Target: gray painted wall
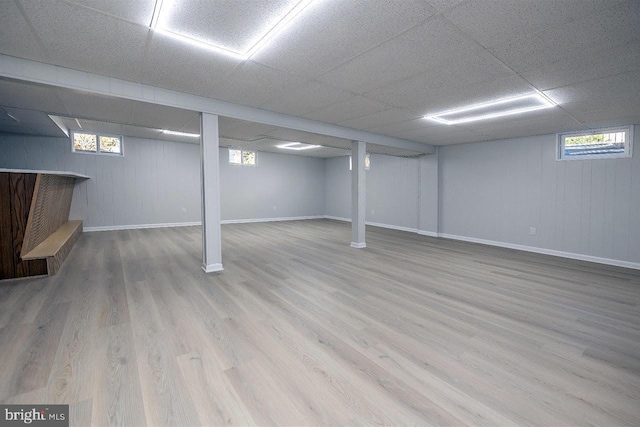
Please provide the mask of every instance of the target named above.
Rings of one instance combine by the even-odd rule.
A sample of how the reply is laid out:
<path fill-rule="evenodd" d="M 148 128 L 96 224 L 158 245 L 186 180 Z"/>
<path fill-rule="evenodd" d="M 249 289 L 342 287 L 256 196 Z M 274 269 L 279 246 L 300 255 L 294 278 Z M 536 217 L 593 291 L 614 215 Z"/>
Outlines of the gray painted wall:
<path fill-rule="evenodd" d="M 0 134 L 0 167 L 34 169 L 74 171 L 92 177 L 88 180 L 79 180 L 76 185 L 70 215 L 71 219 L 82 219 L 85 227 L 97 227 L 192 222 L 200 221 L 199 160 L 199 145 L 128 137 L 124 141 L 124 157 L 72 153 L 69 140 L 65 138 L 33 137 L 20 135 Z M 181 208 L 186 208 L 187 214 L 181 214 Z"/>
<path fill-rule="evenodd" d="M 439 222 L 439 169 L 438 152 L 434 155 L 424 156 L 419 157 L 419 219 L 418 230 L 432 234 L 437 234 Z"/>
<path fill-rule="evenodd" d="M 639 132 L 635 132 L 636 155 L 630 159 L 556 161 L 556 135 L 548 135 L 508 140 L 440 147 L 440 229 L 442 233 L 610 259 L 640 263 L 640 179 Z M 537 228 L 537 235 L 529 235 L 530 226 Z"/>
<path fill-rule="evenodd" d="M 84 227 L 104 227 L 134 225 L 186 223 L 200 221 L 200 146 L 193 144 L 125 137 L 124 157 L 71 153 L 69 139 L 26 136 L 0 133 L 0 167 L 74 171 L 92 177 L 76 183 L 70 218 L 84 220 Z M 314 216 L 324 215 L 324 159 L 258 152 L 258 168 L 228 165 L 228 150 L 221 147 L 221 210 L 223 220 L 259 219 L 283 217 Z M 184 207 L 188 213 L 182 213 Z"/>
<path fill-rule="evenodd" d="M 438 187 L 437 156 L 433 155 L 416 158 L 403 158 L 383 155 L 371 154 L 371 166 L 367 173 L 366 218 L 367 222 L 392 226 L 433 232 L 437 232 L 437 197 Z M 350 191 L 351 173 L 349 169 L 349 156 L 325 159 L 325 215 L 342 218 L 350 218 L 351 195 Z"/>
<path fill-rule="evenodd" d="M 228 161 L 228 149 L 220 147 L 221 201 L 222 220 L 262 219 L 310 216 L 320 216 L 324 214 L 325 207 L 324 198 L 325 192 L 324 169 L 324 159 L 318 158 L 262 152 L 257 153 L 257 167 L 230 165 Z"/>
<path fill-rule="evenodd" d="M 349 156 L 326 158 L 325 161 L 324 169 L 325 175 L 325 214 L 330 216 L 342 218 L 351 218 L 351 172 L 349 169 Z M 367 170 L 367 179 L 369 174 Z"/>

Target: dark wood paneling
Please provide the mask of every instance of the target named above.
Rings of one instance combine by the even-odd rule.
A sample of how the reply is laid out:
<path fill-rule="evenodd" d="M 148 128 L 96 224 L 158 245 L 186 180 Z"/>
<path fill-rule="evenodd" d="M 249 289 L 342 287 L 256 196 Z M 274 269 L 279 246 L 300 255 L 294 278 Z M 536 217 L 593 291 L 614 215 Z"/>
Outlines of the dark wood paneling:
<path fill-rule="evenodd" d="M 27 226 L 30 208 L 36 181 L 36 174 L 10 173 L 3 173 L 1 179 L 2 185 L 2 217 L 0 221 L 2 225 L 2 274 L 0 278 L 15 278 L 48 274 L 46 260 L 39 260 L 23 261 L 21 258 L 22 244 Z M 4 263 L 12 263 L 10 268 Z"/>
<path fill-rule="evenodd" d="M 14 255 L 13 250 L 11 220 L 11 203 L 10 180 L 9 173 L 0 173 L 0 279 L 5 278 L 15 277 Z"/>
<path fill-rule="evenodd" d="M 12 194 L 12 207 L 11 214 L 14 251 L 15 277 L 23 277 L 47 274 L 46 260 L 38 260 L 22 261 L 21 256 L 23 241 L 27 226 L 29 214 L 35 189 L 37 174 L 10 173 L 10 186 Z"/>

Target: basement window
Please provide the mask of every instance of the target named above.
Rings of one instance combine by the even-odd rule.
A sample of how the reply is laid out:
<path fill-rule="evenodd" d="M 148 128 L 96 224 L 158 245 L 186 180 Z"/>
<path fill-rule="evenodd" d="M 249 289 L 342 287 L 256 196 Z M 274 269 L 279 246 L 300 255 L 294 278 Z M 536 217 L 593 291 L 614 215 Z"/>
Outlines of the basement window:
<path fill-rule="evenodd" d="M 368 152 L 365 157 L 365 170 L 369 170 L 370 168 L 370 155 Z M 352 156 L 349 156 L 349 169 L 351 172 L 352 168 Z"/>
<path fill-rule="evenodd" d="M 615 158 L 630 158 L 632 155 L 632 126 L 627 127 L 598 129 L 592 131 L 562 134 L 558 134 L 558 160 L 592 159 Z"/>
<path fill-rule="evenodd" d="M 123 156 L 123 140 L 122 136 L 110 135 L 77 131 L 72 131 L 70 136 L 72 147 L 72 151 L 76 153 L 87 153 Z"/>
<path fill-rule="evenodd" d="M 257 156 L 255 151 L 251 151 L 238 149 L 229 148 L 229 163 L 232 165 L 255 166 L 257 165 L 256 160 L 257 160 Z"/>

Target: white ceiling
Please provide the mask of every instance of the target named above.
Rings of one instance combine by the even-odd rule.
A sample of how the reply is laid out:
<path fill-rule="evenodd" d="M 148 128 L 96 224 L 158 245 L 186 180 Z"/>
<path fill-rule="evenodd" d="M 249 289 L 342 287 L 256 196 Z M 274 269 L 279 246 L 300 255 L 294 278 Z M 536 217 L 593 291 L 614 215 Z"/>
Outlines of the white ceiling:
<path fill-rule="evenodd" d="M 606 125 L 640 123 L 640 0 L 375 0 L 361 1 L 317 0 L 263 49 L 246 61 L 201 48 L 148 29 L 156 0 L 5 0 L 0 2 L 0 53 L 147 84 L 434 145 L 452 144 L 585 129 Z M 292 3 L 286 0 L 218 1 L 166 0 L 170 6 L 166 24 L 175 30 L 241 50 Z M 28 85 L 4 89 L 0 81 L 0 107 L 28 108 L 29 100 L 39 99 L 41 111 L 74 110 L 61 114 L 128 124 L 132 120 L 143 124 L 158 116 L 152 107 L 132 106 L 126 101 L 109 98 L 88 100 L 75 92 Z M 425 121 L 422 116 L 497 98 L 517 95 L 540 90 L 559 106 L 525 115 L 450 126 Z M 302 140 L 298 132 L 247 123 L 231 127 L 235 139 L 250 140 L 263 135 L 284 140 Z M 179 113 L 171 126 L 191 127 Z M 348 143 L 339 139 L 328 146 L 335 147 Z M 30 129 L 43 125 L 35 118 Z M 307 133 L 304 138 L 321 138 Z"/>

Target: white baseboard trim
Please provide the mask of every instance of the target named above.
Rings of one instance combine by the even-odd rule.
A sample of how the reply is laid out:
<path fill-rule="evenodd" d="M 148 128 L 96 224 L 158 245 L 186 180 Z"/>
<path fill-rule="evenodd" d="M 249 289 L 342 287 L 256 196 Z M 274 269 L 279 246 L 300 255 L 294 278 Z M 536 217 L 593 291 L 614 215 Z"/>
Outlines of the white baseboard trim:
<path fill-rule="evenodd" d="M 338 217 L 336 216 L 324 215 L 323 218 L 326 219 L 334 220 L 344 222 L 351 222 L 351 219 L 349 218 Z"/>
<path fill-rule="evenodd" d="M 371 226 L 397 230 L 415 233 L 419 233 L 419 230 L 415 228 L 406 227 L 380 223 L 377 223 L 368 221 L 364 224 Z M 333 220 L 345 222 L 351 222 L 351 218 L 346 218 L 326 215 L 322 218 Z"/>
<path fill-rule="evenodd" d="M 84 227 L 82 232 L 116 231 L 121 230 L 137 229 L 160 228 L 174 227 L 195 226 L 199 226 L 203 224 L 199 221 L 197 222 L 191 222 L 169 223 L 147 224 L 126 225 L 110 226 Z"/>
<path fill-rule="evenodd" d="M 363 243 L 351 242 L 350 246 L 354 248 L 359 248 L 357 249 L 366 248 L 366 243 Z"/>
<path fill-rule="evenodd" d="M 86 232 L 111 231 L 135 229 L 160 228 L 171 227 L 194 226 L 200 226 L 203 224 L 199 221 L 197 222 L 165 223 L 151 224 L 118 225 L 112 226 L 84 227 L 83 231 Z M 325 216 L 320 215 L 318 216 L 283 217 L 277 218 L 242 219 L 236 220 L 225 220 L 221 221 L 221 224 L 230 224 L 253 223 L 264 222 L 287 221 L 318 219 L 323 219 Z"/>
<path fill-rule="evenodd" d="M 436 232 L 422 230 L 418 230 L 417 233 L 420 235 L 428 236 L 433 237 L 440 237 L 440 234 Z"/>
<path fill-rule="evenodd" d="M 536 253 L 572 259 L 597 263 L 640 270 L 640 263 L 631 262 L 580 254 L 568 252 L 515 244 L 463 236 L 441 233 L 439 236 L 443 238 L 482 244 Z"/>
<path fill-rule="evenodd" d="M 203 262 L 202 268 L 205 273 L 207 273 L 223 271 L 223 266 L 221 263 L 211 264 L 204 264 Z"/>
<path fill-rule="evenodd" d="M 319 219 L 323 219 L 324 217 L 322 214 L 317 216 L 306 216 L 290 217 L 268 218 L 249 219 L 227 220 L 222 220 L 221 224 L 232 224 L 253 223 L 268 222 L 291 221 L 304 220 Z"/>
<path fill-rule="evenodd" d="M 414 228 L 386 224 L 371 222 L 365 222 L 366 225 L 378 227 L 390 229 L 402 231 L 414 233 L 418 233 L 418 229 Z"/>

